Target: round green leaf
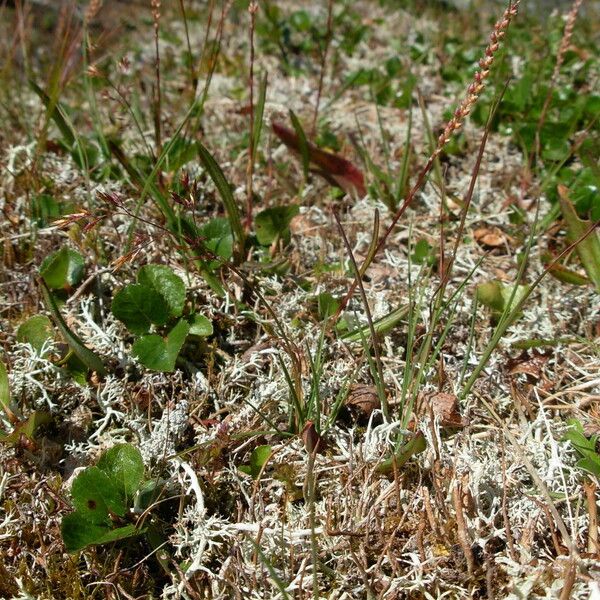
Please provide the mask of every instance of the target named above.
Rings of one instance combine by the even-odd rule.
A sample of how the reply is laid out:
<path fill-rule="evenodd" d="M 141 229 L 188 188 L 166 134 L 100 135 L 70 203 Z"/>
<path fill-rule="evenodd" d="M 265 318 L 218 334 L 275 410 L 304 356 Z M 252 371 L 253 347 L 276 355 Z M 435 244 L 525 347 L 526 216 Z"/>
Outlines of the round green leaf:
<path fill-rule="evenodd" d="M 45 342 L 53 337 L 53 329 L 51 320 L 45 315 L 33 315 L 26 321 L 20 325 L 17 331 L 17 341 L 23 343 L 29 343 L 36 351 L 39 354 Z"/>
<path fill-rule="evenodd" d="M 209 336 L 213 334 L 213 327 L 211 322 L 208 318 L 203 315 L 199 314 L 193 314 L 189 320 L 190 328 L 189 334 L 204 337 Z"/>
<path fill-rule="evenodd" d="M 86 469 L 75 478 L 71 490 L 74 507 L 90 522 L 96 524 L 109 523 L 109 511 L 120 516 L 126 515 L 127 507 L 122 499 L 122 495 L 115 482 L 102 470 L 94 466 Z"/>
<path fill-rule="evenodd" d="M 170 372 L 174 370 L 177 357 L 190 330 L 190 325 L 182 318 L 170 332 L 166 339 L 157 335 L 146 335 L 141 337 L 133 344 L 132 351 L 133 353 L 143 365 L 152 370 L 164 372 Z"/>
<path fill-rule="evenodd" d="M 61 533 L 67 552 L 73 553 L 84 548 L 89 545 L 95 544 L 97 540 L 110 531 L 110 526 L 106 523 L 95 523 L 87 520 L 78 510 L 63 517 L 61 524 Z"/>
<path fill-rule="evenodd" d="M 84 259 L 79 253 L 65 246 L 58 251 L 46 257 L 42 263 L 40 269 L 40 273 L 47 285 L 52 289 L 62 289 L 66 287 L 72 287 L 80 281 L 83 275 L 84 265 Z"/>
<path fill-rule="evenodd" d="M 182 314 L 185 300 L 185 285 L 182 279 L 178 276 L 168 267 L 164 265 L 145 265 L 140 270 L 137 277 L 138 283 L 153 289 L 162 296 L 168 306 L 170 317 L 177 317 Z"/>
<path fill-rule="evenodd" d="M 147 332 L 151 324 L 164 325 L 169 318 L 169 308 L 161 294 L 151 287 L 139 284 L 130 284 L 118 292 L 114 297 L 111 308 L 114 316 L 125 324 L 131 332 L 139 334 Z"/>
<path fill-rule="evenodd" d="M 227 260 L 233 255 L 233 236 L 230 224 L 225 218 L 214 218 L 207 223 L 200 229 L 199 234 L 204 241 L 206 247 L 217 256 Z M 217 261 L 213 261 L 210 263 L 214 269 L 218 265 Z"/>
<path fill-rule="evenodd" d="M 111 478 L 123 498 L 132 498 L 139 488 L 144 476 L 144 465 L 140 451 L 135 447 L 129 444 L 118 444 L 106 451 L 101 457 L 97 464 L 98 468 Z"/>
<path fill-rule="evenodd" d="M 127 525 L 123 527 L 113 529 L 107 524 L 98 524 L 88 521 L 78 510 L 63 517 L 61 524 L 61 533 L 66 549 L 69 553 L 73 553 L 88 546 L 107 543 L 138 535 L 144 531 L 138 529 L 133 525 Z"/>

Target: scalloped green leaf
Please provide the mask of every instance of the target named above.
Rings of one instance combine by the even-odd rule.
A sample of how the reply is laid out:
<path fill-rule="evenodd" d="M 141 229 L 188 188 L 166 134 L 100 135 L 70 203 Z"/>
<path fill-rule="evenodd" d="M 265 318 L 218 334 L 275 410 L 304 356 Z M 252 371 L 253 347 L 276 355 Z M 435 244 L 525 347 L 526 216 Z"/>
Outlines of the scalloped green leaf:
<path fill-rule="evenodd" d="M 119 516 L 124 516 L 128 510 L 123 498 L 120 489 L 107 473 L 96 466 L 86 468 L 86 469 L 74 479 L 71 489 L 71 493 L 75 509 L 88 521 L 95 524 L 110 524 L 109 513 L 113 513 Z"/>
<path fill-rule="evenodd" d="M 106 451 L 101 457 L 97 464 L 98 468 L 110 477 L 124 499 L 131 499 L 138 490 L 143 480 L 144 474 L 144 463 L 139 449 L 129 444 L 118 444 Z"/>
<path fill-rule="evenodd" d="M 209 336 L 213 334 L 213 326 L 210 320 L 206 316 L 199 314 L 195 314 L 190 317 L 188 321 L 190 325 L 190 335 L 205 337 Z"/>
<path fill-rule="evenodd" d="M 152 289 L 162 296 L 168 307 L 170 317 L 178 317 L 182 314 L 185 301 L 186 291 L 185 285 L 182 279 L 174 273 L 172 269 L 165 265 L 150 264 L 142 267 L 138 273 L 137 279 L 138 283 L 146 286 Z"/>
<path fill-rule="evenodd" d="M 17 333 L 17 341 L 21 343 L 29 343 L 39 355 L 46 341 L 53 338 L 54 333 L 52 323 L 50 319 L 45 315 L 39 314 L 31 317 L 19 326 Z"/>
<path fill-rule="evenodd" d="M 163 372 L 171 372 L 174 370 L 177 357 L 190 330 L 190 325 L 182 318 L 165 338 L 155 334 L 142 336 L 133 345 L 132 352 L 144 366 L 151 370 Z"/>
<path fill-rule="evenodd" d="M 163 297 L 152 287 L 137 283 L 139 284 L 129 284 L 117 292 L 112 301 L 111 309 L 114 316 L 125 324 L 132 333 L 141 334 L 146 333 L 152 324 L 160 326 L 165 324 L 169 318 L 169 307 Z"/>
<path fill-rule="evenodd" d="M 216 217 L 207 222 L 204 226 L 199 229 L 199 234 L 203 241 L 206 248 L 219 257 L 225 260 L 229 260 L 233 254 L 233 243 L 234 241 L 231 227 L 227 219 Z M 208 268 L 215 268 L 219 265 L 219 261 L 208 261 Z"/>
<path fill-rule="evenodd" d="M 272 447 L 269 445 L 261 445 L 254 449 L 250 457 L 249 465 L 243 465 L 239 467 L 239 470 L 249 475 L 254 479 L 257 479 L 263 467 L 271 455 L 272 453 Z"/>
<path fill-rule="evenodd" d="M 67 552 L 74 553 L 89 546 L 102 544 L 116 541 L 142 534 L 145 530 L 138 529 L 133 525 L 127 525 L 123 527 L 111 529 L 107 524 L 99 524 L 88 521 L 78 510 L 63 517 L 61 524 L 61 533 Z"/>
<path fill-rule="evenodd" d="M 287 243 L 290 238 L 289 226 L 292 220 L 299 212 L 299 205 L 290 205 L 288 206 L 279 206 L 266 209 L 260 212 L 256 217 L 255 222 L 257 239 L 261 245 L 268 245 L 277 239 L 282 239 Z"/>

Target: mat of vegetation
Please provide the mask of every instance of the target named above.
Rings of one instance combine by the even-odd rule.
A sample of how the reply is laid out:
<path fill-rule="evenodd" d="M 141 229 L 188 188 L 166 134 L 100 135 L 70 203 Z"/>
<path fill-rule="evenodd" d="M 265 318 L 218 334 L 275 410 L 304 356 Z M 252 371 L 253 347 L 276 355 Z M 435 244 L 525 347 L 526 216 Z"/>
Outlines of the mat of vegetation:
<path fill-rule="evenodd" d="M 234 0 L 61 3 L 0 2 L 0 599 L 264 598 L 600 598 L 598 511 L 600 467 L 600 11 L 597 3 L 446 2 Z"/>

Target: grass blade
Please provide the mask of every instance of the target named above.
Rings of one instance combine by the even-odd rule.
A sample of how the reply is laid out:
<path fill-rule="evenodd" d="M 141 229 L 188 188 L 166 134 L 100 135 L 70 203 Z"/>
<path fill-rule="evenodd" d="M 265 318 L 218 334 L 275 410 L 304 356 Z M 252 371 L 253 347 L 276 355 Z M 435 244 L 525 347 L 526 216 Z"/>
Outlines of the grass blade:
<path fill-rule="evenodd" d="M 584 239 L 577 244 L 576 249 L 584 268 L 590 279 L 594 284 L 600 294 L 600 237 L 594 231 Z M 561 210 L 567 225 L 569 242 L 573 242 L 582 237 L 590 226 L 590 222 L 580 219 L 569 197 L 567 188 L 563 185 L 559 185 L 558 190 Z"/>
<path fill-rule="evenodd" d="M 240 212 L 228 182 L 222 170 L 212 155 L 202 143 L 198 142 L 198 149 L 199 157 L 204 166 L 215 185 L 222 199 L 232 231 L 237 242 L 240 256 L 245 245 L 245 236 L 244 229 L 242 225 Z"/>
<path fill-rule="evenodd" d="M 255 108 L 253 132 L 252 149 L 252 158 L 255 160 L 263 126 L 264 109 L 266 100 L 266 93 L 267 87 L 268 75 L 266 72 L 260 82 L 258 101 Z"/>
<path fill-rule="evenodd" d="M 73 352 L 90 370 L 94 371 L 100 375 L 106 374 L 106 370 L 102 360 L 97 354 L 85 346 L 82 340 L 72 331 L 64 320 L 50 291 L 44 281 L 40 279 L 42 295 L 47 308 L 51 314 L 58 328 Z"/>
<path fill-rule="evenodd" d="M 302 160 L 303 172 L 305 180 L 306 182 L 308 180 L 309 170 L 310 156 L 308 144 L 306 136 L 301 124 L 298 118 L 290 108 L 289 113 L 291 121 L 297 136 L 299 149 Z"/>

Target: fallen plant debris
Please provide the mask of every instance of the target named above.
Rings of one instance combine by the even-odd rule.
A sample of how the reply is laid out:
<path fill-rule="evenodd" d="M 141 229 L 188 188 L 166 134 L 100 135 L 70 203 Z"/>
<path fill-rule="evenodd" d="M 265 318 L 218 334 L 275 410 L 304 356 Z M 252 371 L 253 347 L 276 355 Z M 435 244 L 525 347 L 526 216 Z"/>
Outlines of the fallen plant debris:
<path fill-rule="evenodd" d="M 305 140 L 304 147 L 298 134 L 276 121 L 272 121 L 272 127 L 274 132 L 288 148 L 298 155 L 306 153 L 308 162 L 312 164 L 316 173 L 320 175 L 350 195 L 364 196 L 366 192 L 363 174 L 354 164 L 338 155 L 322 150 L 311 143 Z"/>

